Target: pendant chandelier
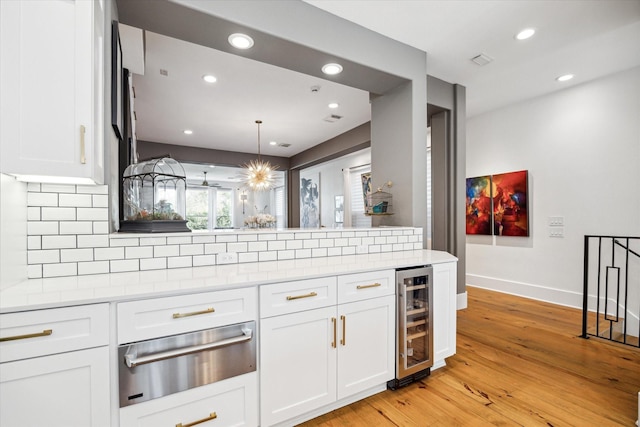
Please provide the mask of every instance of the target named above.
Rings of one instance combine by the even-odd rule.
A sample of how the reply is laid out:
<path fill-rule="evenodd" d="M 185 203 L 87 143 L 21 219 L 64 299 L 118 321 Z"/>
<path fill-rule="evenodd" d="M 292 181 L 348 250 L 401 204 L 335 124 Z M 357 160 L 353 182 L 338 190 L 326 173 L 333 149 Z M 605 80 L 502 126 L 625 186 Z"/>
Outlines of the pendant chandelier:
<path fill-rule="evenodd" d="M 255 191 L 264 191 L 269 190 L 274 183 L 273 171 L 277 169 L 277 166 L 273 166 L 267 161 L 262 161 L 260 151 L 260 126 L 262 122 L 260 119 L 255 121 L 258 127 L 258 156 L 257 160 L 252 160 L 244 165 L 245 170 L 243 172 L 245 184 Z"/>

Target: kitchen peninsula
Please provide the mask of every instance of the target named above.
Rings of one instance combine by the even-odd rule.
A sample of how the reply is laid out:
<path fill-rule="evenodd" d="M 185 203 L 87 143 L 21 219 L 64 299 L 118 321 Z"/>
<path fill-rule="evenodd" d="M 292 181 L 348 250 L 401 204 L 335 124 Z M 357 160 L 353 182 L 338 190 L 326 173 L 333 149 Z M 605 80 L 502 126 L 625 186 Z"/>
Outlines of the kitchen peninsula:
<path fill-rule="evenodd" d="M 107 235 L 112 248 L 144 249 L 148 243 L 157 254 L 166 254 L 174 245 L 180 254 L 219 251 L 212 255 L 220 261 L 219 265 L 29 279 L 1 291 L 0 296 L 0 336 L 25 338 L 1 342 L 2 424 L 13 425 L 17 417 L 25 417 L 26 391 L 36 388 L 48 396 L 62 395 L 60 388 L 80 396 L 83 406 L 53 399 L 51 406 L 30 414 L 34 422 L 61 418 L 69 425 L 70 412 L 78 425 L 104 426 L 157 425 L 158 420 L 170 419 L 172 425 L 214 415 L 221 425 L 292 425 L 386 389 L 386 381 L 394 377 L 395 355 L 395 269 L 423 265 L 434 267 L 434 369 L 444 365 L 444 359 L 455 352 L 456 258 L 444 252 L 413 249 L 412 236 L 421 247 L 421 228 L 394 227 L 345 230 L 246 230 L 205 233 L 154 235 Z M 252 332 L 245 332 L 259 350 L 256 362 L 247 373 L 123 407 L 118 390 L 118 370 L 129 369 L 117 355 L 118 348 L 137 342 L 245 322 L 255 325 Z M 292 344 L 297 352 L 307 351 L 314 368 L 297 371 L 295 366 L 288 366 L 285 372 L 272 355 L 291 353 Z M 341 388 L 341 378 L 349 372 L 341 355 L 346 350 L 363 352 L 358 359 L 365 370 L 363 377 Z M 380 336 L 378 347 L 355 348 L 359 336 Z M 334 323 L 341 315 L 349 325 L 337 333 Z M 365 325 L 386 324 L 385 330 L 362 330 L 362 320 Z M 292 255 L 293 259 L 259 260 L 273 250 L 274 257 Z M 240 262 L 250 250 L 255 250 L 258 261 Z M 344 255 L 328 256 L 329 250 L 338 248 Z M 300 372 L 306 372 L 309 377 L 300 385 Z M 338 337 L 351 347 L 336 343 Z M 280 400 L 264 399 L 275 394 Z"/>

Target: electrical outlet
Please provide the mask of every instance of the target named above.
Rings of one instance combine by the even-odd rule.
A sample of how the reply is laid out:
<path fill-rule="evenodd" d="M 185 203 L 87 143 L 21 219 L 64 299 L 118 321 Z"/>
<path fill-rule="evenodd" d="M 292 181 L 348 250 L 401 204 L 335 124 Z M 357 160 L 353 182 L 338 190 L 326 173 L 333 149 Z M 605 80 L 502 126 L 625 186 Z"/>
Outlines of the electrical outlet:
<path fill-rule="evenodd" d="M 564 236 L 564 229 L 563 227 L 553 226 L 551 227 L 549 227 L 549 236 L 552 237 L 556 237 L 563 238 Z"/>
<path fill-rule="evenodd" d="M 562 216 L 549 216 L 548 219 L 548 225 L 551 226 L 563 226 L 564 224 L 564 217 Z"/>
<path fill-rule="evenodd" d="M 226 264 L 237 263 L 238 261 L 238 256 L 236 252 L 231 253 L 227 252 L 228 253 L 221 253 L 217 255 L 217 264 Z"/>

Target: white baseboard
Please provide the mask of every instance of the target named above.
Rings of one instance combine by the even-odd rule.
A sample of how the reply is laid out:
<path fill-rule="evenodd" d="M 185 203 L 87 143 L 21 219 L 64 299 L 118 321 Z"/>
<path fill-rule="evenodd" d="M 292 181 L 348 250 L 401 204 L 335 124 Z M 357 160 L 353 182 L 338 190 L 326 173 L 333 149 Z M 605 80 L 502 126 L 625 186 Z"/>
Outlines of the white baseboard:
<path fill-rule="evenodd" d="M 463 293 L 457 294 L 456 301 L 456 306 L 457 310 L 467 309 L 467 293 L 466 291 Z"/>
<path fill-rule="evenodd" d="M 511 281 L 489 277 L 471 274 L 466 274 L 466 281 L 467 285 L 533 299 L 570 307 L 582 309 L 582 294 L 578 292 L 546 287 L 527 283 Z"/>

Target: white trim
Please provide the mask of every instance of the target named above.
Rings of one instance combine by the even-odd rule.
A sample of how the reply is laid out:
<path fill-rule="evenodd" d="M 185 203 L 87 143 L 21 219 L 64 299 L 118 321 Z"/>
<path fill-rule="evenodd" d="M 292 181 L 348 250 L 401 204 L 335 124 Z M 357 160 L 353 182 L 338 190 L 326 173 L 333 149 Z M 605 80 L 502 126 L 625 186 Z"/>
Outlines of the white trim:
<path fill-rule="evenodd" d="M 466 291 L 463 293 L 457 294 L 456 299 L 456 309 L 458 310 L 462 310 L 467 308 L 467 299 L 468 295 Z"/>

